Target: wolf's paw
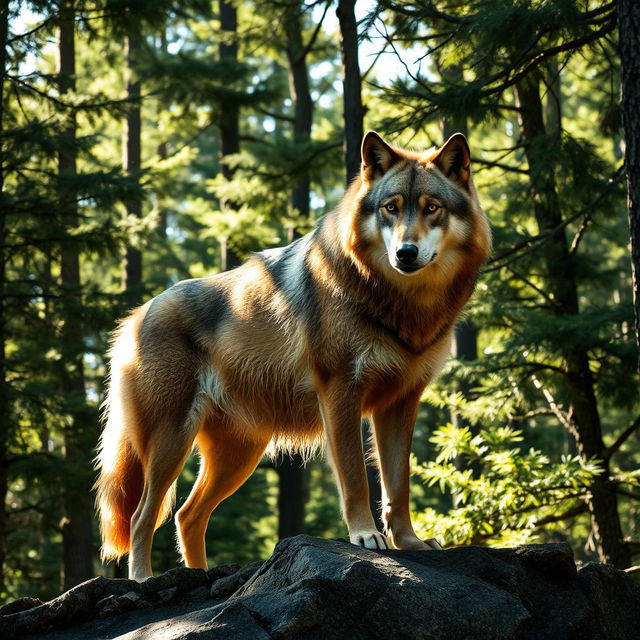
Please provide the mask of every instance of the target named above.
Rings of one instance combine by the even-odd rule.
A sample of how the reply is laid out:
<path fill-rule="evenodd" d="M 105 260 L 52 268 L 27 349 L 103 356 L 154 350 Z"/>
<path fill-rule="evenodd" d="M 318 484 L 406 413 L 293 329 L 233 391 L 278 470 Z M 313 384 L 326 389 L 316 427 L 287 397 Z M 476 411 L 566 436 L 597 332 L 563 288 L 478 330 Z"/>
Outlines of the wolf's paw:
<path fill-rule="evenodd" d="M 443 548 L 438 541 L 434 538 L 422 540 L 414 536 L 406 536 L 393 539 L 394 545 L 397 549 L 408 550 L 419 550 L 423 551 L 442 550 Z"/>
<path fill-rule="evenodd" d="M 380 550 L 389 549 L 390 546 L 385 535 L 382 534 L 377 531 L 354 531 L 350 536 L 350 543 L 369 549 L 376 549 Z"/>

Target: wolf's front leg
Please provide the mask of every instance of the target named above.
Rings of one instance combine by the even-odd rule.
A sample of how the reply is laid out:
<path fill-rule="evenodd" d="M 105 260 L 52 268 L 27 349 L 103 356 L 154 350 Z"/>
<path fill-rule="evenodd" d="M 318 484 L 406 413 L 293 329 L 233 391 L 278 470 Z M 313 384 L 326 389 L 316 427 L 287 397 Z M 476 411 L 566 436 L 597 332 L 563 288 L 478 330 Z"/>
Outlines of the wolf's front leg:
<path fill-rule="evenodd" d="M 347 384 L 336 381 L 319 394 L 320 407 L 329 450 L 329 459 L 334 471 L 341 498 L 344 517 L 347 524 L 351 543 L 371 549 L 388 549 L 386 537 L 377 530 L 372 515 L 369 503 L 369 488 L 366 476 L 361 428 L 360 405 Z"/>
<path fill-rule="evenodd" d="M 386 526 L 386 532 L 395 548 L 420 550 L 441 549 L 440 544 L 434 539 L 423 541 L 416 536 L 410 519 L 409 504 L 409 461 L 412 437 L 420 399 L 421 390 L 409 394 L 385 409 L 373 413 L 374 434 L 378 453 L 382 484 L 383 510 L 383 520 Z"/>

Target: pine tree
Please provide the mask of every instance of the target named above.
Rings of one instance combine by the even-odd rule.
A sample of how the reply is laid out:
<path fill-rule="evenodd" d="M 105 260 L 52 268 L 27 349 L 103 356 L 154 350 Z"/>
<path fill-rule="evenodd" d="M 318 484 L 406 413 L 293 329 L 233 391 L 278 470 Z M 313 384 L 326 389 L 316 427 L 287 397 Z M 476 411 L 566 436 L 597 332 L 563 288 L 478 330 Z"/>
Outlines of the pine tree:
<path fill-rule="evenodd" d="M 219 156 L 219 165 L 224 179 L 228 181 L 232 179 L 235 171 L 231 160 L 240 152 L 239 106 L 235 101 L 227 105 L 222 105 L 220 113 L 219 133 L 220 137 Z M 222 0 L 219 5 L 220 19 L 220 25 L 223 36 L 219 46 L 219 56 L 221 65 L 236 66 L 238 61 L 237 26 L 237 12 L 234 6 Z M 225 240 L 222 249 L 222 269 L 226 270 L 238 266 L 241 262 L 238 256 Z M 238 207 L 234 202 L 223 198 L 220 203 L 220 207 L 223 214 L 233 216 Z"/>
<path fill-rule="evenodd" d="M 637 44 L 640 38 L 640 6 L 632 0 L 619 0 L 618 5 L 619 29 L 619 48 L 622 65 L 621 100 L 621 111 L 626 143 L 625 154 L 625 164 L 628 188 L 628 212 L 631 243 L 631 252 L 636 342 L 639 352 L 638 366 L 640 367 L 640 163 L 640 130 L 636 116 L 640 111 L 640 55 L 637 48 Z"/>
<path fill-rule="evenodd" d="M 602 433 L 602 411 L 607 404 L 608 372 L 597 364 L 603 341 L 587 329 L 595 321 L 610 333 L 624 309 L 592 295 L 585 305 L 584 282 L 607 281 L 607 269 L 597 269 L 592 255 L 588 262 L 579 254 L 596 232 L 590 220 L 615 197 L 616 178 L 609 180 L 612 170 L 595 147 L 551 123 L 546 129 L 540 86 L 544 71 L 556 56 L 565 54 L 565 65 L 574 51 L 589 51 L 594 42 L 608 48 L 605 38 L 616 26 L 613 4 L 586 11 L 570 0 L 543 4 L 507 2 L 498 5 L 386 2 L 396 30 L 408 40 L 426 42 L 427 53 L 462 67 L 464 81 L 427 82 L 422 74 L 410 72 L 385 93 L 390 100 L 403 99 L 405 112 L 392 126 L 419 129 L 442 113 L 450 119 L 467 115 L 478 126 L 492 118 L 503 118 L 516 130 L 516 147 L 504 150 L 496 161 L 474 158 L 488 168 L 503 171 L 503 184 L 492 189 L 499 197 L 508 194 L 517 206 L 496 202 L 507 224 L 496 230 L 497 257 L 493 259 L 483 291 L 493 300 L 483 317 L 492 354 L 457 372 L 475 378 L 487 397 L 468 402 L 454 395 L 456 407 L 477 421 L 484 410 L 486 422 L 501 415 L 511 420 L 547 421 L 550 414 L 576 437 L 580 463 L 585 468 L 597 459 L 600 471 L 593 475 L 585 499 L 591 514 L 592 528 L 600 557 L 625 568 L 630 563 L 629 546 L 624 542 L 617 503 L 621 494 L 609 466 L 618 441 L 606 448 Z M 617 338 L 616 346 L 603 350 L 622 372 L 630 354 L 624 339 Z M 634 400 L 617 398 L 619 405 L 632 412 Z M 536 230 L 529 235 L 516 232 L 518 228 Z M 566 517 L 579 512 L 568 506 Z M 553 81 L 545 91 L 556 92 Z M 513 104 L 513 89 L 519 100 Z"/>
<path fill-rule="evenodd" d="M 61 187 L 61 202 L 63 221 L 67 236 L 61 249 L 60 270 L 63 322 L 61 332 L 61 393 L 70 400 L 71 419 L 64 432 L 64 446 L 65 456 L 70 472 L 78 468 L 77 481 L 68 484 L 65 489 L 65 513 L 62 526 L 63 542 L 63 585 L 67 589 L 93 577 L 92 523 L 93 519 L 92 481 L 85 462 L 91 458 L 97 430 L 91 424 L 95 417 L 86 406 L 83 358 L 84 354 L 84 328 L 81 321 L 82 289 L 79 248 L 73 241 L 71 233 L 78 225 L 77 195 L 72 188 L 64 188 L 65 180 L 72 184 L 76 176 L 77 147 L 75 113 L 71 109 L 66 116 L 67 122 L 62 131 L 66 147 L 58 152 L 58 169 Z M 75 89 L 75 0 L 63 0 L 59 9 L 59 95 L 65 100 Z"/>
<path fill-rule="evenodd" d="M 7 338 L 5 295 L 6 259 L 7 204 L 5 200 L 5 164 L 4 146 L 5 124 L 5 93 L 7 62 L 7 45 L 10 13 L 9 0 L 3 0 L 0 6 L 0 141 L 3 151 L 0 161 L 0 599 L 5 593 L 5 569 L 7 524 L 7 507 L 9 452 L 9 444 L 12 433 L 11 389 L 7 380 L 7 358 L 6 354 Z"/>
<path fill-rule="evenodd" d="M 126 66 L 125 77 L 125 87 L 128 104 L 124 125 L 123 138 L 123 167 L 126 174 L 138 181 L 141 170 L 142 139 L 141 122 L 141 82 L 138 76 L 142 45 L 141 25 L 137 21 L 135 15 L 130 15 L 130 21 L 127 26 L 124 41 L 124 46 Z M 127 292 L 131 305 L 140 301 L 143 277 L 142 270 L 142 252 L 140 248 L 127 244 L 124 257 L 123 272 L 123 289 Z M 126 216 L 142 218 L 142 201 L 139 195 L 134 193 L 126 202 Z"/>
<path fill-rule="evenodd" d="M 283 26 L 289 70 L 289 80 L 291 97 L 293 104 L 293 142 L 305 148 L 311 141 L 311 131 L 313 120 L 313 104 L 311 99 L 306 58 L 314 41 L 304 44 L 301 24 L 303 8 L 302 3 L 292 2 L 285 6 L 283 13 Z M 279 480 L 278 508 L 279 512 L 278 535 L 280 540 L 303 532 L 305 503 L 308 496 L 308 473 L 304 466 L 304 460 L 298 452 L 283 456 L 276 464 Z M 303 170 L 297 177 L 291 191 L 291 205 L 294 221 L 287 238 L 289 243 L 302 234 L 295 225 L 296 218 L 305 222 L 309 221 L 310 205 L 310 173 Z"/>
<path fill-rule="evenodd" d="M 346 172 L 346 181 L 347 187 L 353 178 L 359 173 L 361 160 L 360 155 L 360 148 L 364 133 L 363 128 L 364 109 L 362 104 L 361 81 L 358 56 L 358 32 L 355 14 L 355 0 L 339 0 L 336 12 L 339 20 L 341 37 L 340 42 L 342 66 L 344 138 L 344 148 Z"/>

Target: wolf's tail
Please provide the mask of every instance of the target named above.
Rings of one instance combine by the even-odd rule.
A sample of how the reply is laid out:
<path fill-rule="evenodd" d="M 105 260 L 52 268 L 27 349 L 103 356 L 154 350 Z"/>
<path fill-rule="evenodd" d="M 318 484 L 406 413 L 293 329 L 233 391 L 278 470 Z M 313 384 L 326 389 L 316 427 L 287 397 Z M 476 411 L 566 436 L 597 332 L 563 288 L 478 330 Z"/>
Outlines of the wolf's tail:
<path fill-rule="evenodd" d="M 137 327 L 139 322 L 135 312 L 123 322 L 116 333 L 111 352 L 111 370 L 108 396 L 105 402 L 103 415 L 105 426 L 100 439 L 96 464 L 99 474 L 95 484 L 97 509 L 102 540 L 101 556 L 103 560 L 116 559 L 129 551 L 131 518 L 139 503 L 143 492 L 144 476 L 143 465 L 132 441 L 136 427 L 134 418 L 124 405 L 123 386 L 123 379 L 135 356 Z M 133 389 L 128 389 L 128 396 Z"/>
<path fill-rule="evenodd" d="M 124 436 L 122 429 L 119 434 L 105 428 L 99 459 L 100 474 L 96 484 L 97 494 L 96 498 L 102 541 L 101 558 L 105 560 L 116 559 L 128 552 L 130 547 L 130 528 L 131 518 L 137 507 L 141 497 L 143 488 L 143 470 L 141 462 L 133 450 L 131 443 Z"/>

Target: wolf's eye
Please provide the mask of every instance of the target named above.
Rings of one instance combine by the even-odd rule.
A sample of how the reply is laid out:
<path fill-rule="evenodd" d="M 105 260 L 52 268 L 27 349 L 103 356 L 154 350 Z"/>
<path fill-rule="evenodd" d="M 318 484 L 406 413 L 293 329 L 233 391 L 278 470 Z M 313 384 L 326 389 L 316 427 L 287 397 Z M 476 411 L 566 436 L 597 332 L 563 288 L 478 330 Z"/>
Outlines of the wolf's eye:
<path fill-rule="evenodd" d="M 441 207 L 438 205 L 433 203 L 431 203 L 426 206 L 425 212 L 428 214 L 437 212 Z"/>
<path fill-rule="evenodd" d="M 398 212 L 398 208 L 396 204 L 392 202 L 384 205 L 383 206 L 386 211 L 390 213 L 396 213 Z"/>

